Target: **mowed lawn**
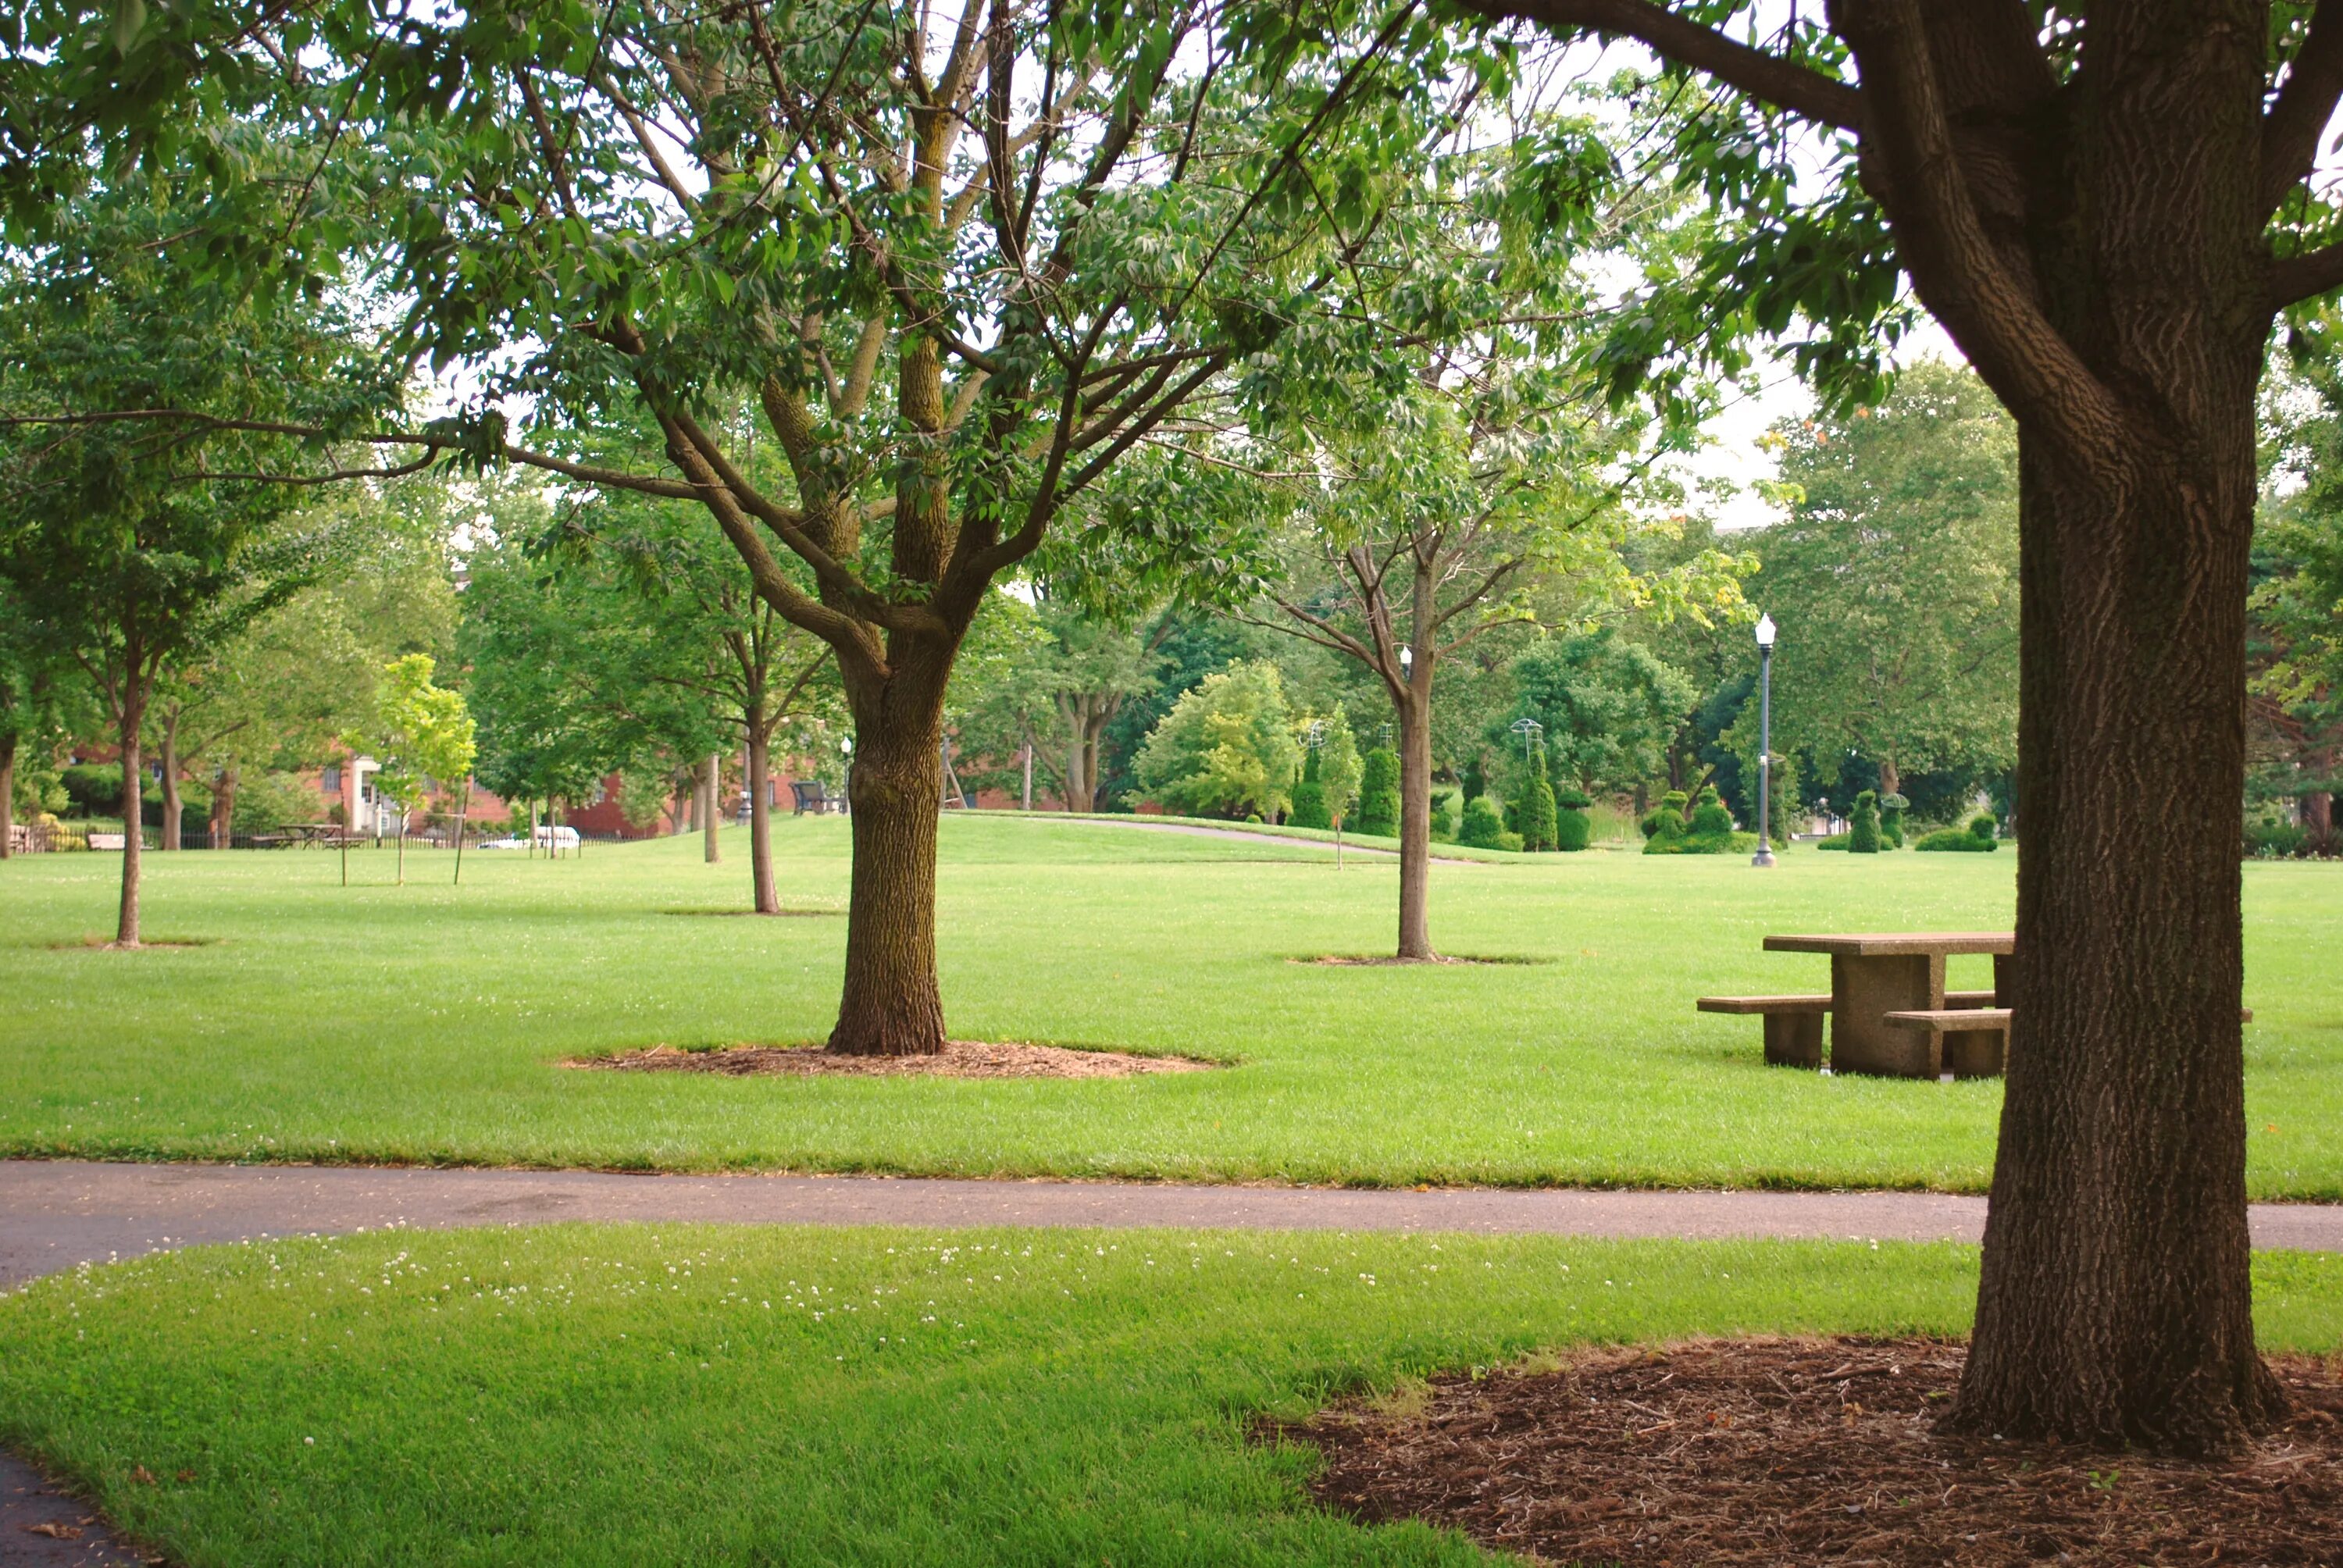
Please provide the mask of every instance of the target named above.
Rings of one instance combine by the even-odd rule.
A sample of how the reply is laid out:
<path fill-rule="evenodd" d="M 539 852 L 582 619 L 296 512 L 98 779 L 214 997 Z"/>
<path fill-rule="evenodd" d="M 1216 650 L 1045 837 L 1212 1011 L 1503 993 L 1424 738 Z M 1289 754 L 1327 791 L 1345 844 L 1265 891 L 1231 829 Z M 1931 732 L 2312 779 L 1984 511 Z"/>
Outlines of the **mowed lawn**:
<path fill-rule="evenodd" d="M 164 1256 L 48 1279 L 0 1303 L 0 1439 L 62 1468 L 112 1517 L 192 1568 L 360 1564 L 808 1563 L 915 1565 L 1459 1564 L 1486 1561 L 1465 1541 L 1413 1523 L 1365 1529 L 1317 1510 L 1305 1494 L 1310 1452 L 1260 1438 L 1261 1417 L 1302 1417 L 1337 1396 L 1573 1344 L 1753 1332 L 1958 1334 L 1967 1327 L 1976 1254 L 1953 1245 L 1609 1243 L 1393 1236 L 562 1226 L 256 1243 Z M 2282 1252 L 2256 1258 L 2258 1325 L 2263 1348 L 2329 1352 L 2343 1341 L 2343 1258 Z"/>
<path fill-rule="evenodd" d="M 1824 989 L 1825 960 L 1759 951 L 1768 931 L 2008 928 L 2016 856 L 1790 854 L 1769 874 L 1741 860 L 1599 852 L 1433 869 L 1433 934 L 1444 951 L 1529 960 L 1481 966 L 1338 969 L 1292 960 L 1388 950 L 1397 873 L 1388 859 L 1334 866 L 1323 848 L 1041 819 L 948 817 L 943 824 L 940 942 L 947 1009 L 956 1036 L 1185 1053 L 1232 1064 L 1213 1072 L 1087 1081 L 747 1079 L 564 1070 L 562 1059 L 648 1046 L 818 1040 L 831 1022 L 843 942 L 849 829 L 839 819 L 784 819 L 776 827 L 787 919 L 722 918 L 747 901 L 746 834 L 728 829 L 722 866 L 701 865 L 697 839 L 603 847 L 559 862 L 474 852 L 452 889 L 447 852 L 411 850 L 403 889 L 387 851 L 354 853 L 346 890 L 333 855 L 311 851 L 149 856 L 148 931 L 203 944 L 126 954 L 79 946 L 110 930 L 117 862 L 111 855 L 50 855 L 0 863 L 0 1152 L 107 1157 L 444 1161 L 1372 1183 L 1573 1183 L 1985 1188 L 2001 1086 L 1882 1081 L 1764 1068 L 1755 1020 L 1695 1015 L 1700 993 Z M 2343 866 L 2253 863 L 2246 868 L 2251 1188 L 2261 1198 L 2343 1196 Z M 1987 960 L 1955 960 L 1954 984 L 1989 984 Z"/>

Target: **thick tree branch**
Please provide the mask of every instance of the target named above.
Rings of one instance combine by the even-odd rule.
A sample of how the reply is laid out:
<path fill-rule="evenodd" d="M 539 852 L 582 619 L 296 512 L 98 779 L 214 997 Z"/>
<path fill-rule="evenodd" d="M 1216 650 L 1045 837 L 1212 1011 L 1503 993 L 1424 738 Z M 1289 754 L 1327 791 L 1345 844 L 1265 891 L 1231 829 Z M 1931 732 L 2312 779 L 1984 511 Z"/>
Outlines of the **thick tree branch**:
<path fill-rule="evenodd" d="M 1750 97 L 1822 125 L 1859 132 L 1865 128 L 1865 92 L 1737 41 L 1677 14 L 1653 0 L 1458 0 L 1467 9 L 1496 20 L 1519 19 L 1535 22 L 1554 31 L 1585 30 L 1639 40 L 1666 59 L 1696 70 Z"/>
<path fill-rule="evenodd" d="M 2269 272 L 2269 307 L 2274 310 L 2343 287 L 2343 242 L 2273 261 Z"/>
<path fill-rule="evenodd" d="M 2310 176 L 2316 159 L 2319 138 L 2343 94 L 2343 4 L 2323 0 L 2313 14 L 2302 43 L 2289 65 L 2288 75 L 2264 121 L 2261 149 L 2260 196 L 2264 215 L 2276 211 L 2292 189 Z"/>

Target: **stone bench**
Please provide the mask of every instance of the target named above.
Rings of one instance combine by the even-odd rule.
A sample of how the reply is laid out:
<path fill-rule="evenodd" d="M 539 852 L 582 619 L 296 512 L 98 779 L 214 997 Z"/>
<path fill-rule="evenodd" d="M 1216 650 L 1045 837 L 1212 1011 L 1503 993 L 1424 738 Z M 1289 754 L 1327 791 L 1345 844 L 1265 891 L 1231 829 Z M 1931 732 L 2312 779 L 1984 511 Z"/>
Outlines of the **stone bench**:
<path fill-rule="evenodd" d="M 1766 1064 L 1814 1068 L 1822 1066 L 1824 1017 L 1831 1010 L 1832 1000 L 1828 994 L 1699 998 L 1695 1007 L 1700 1011 L 1730 1014 L 1757 1014 L 1763 1017 L 1764 1059 Z"/>
<path fill-rule="evenodd" d="M 1884 1014 L 1887 1023 L 1928 1031 L 1927 1052 L 1930 1076 L 1939 1076 L 1947 1072 L 1957 1078 L 1999 1075 L 2005 1069 L 2011 1009 L 1994 1007 L 1949 1007 L 1940 1010 L 1895 1010 Z"/>

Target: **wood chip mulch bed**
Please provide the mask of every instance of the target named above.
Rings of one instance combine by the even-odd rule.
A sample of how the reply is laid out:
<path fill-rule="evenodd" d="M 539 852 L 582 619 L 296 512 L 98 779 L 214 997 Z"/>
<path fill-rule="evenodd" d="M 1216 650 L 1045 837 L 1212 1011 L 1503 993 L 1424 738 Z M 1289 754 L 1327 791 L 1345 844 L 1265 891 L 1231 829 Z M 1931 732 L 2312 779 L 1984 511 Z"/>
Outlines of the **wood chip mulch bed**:
<path fill-rule="evenodd" d="M 1588 1354 L 1554 1370 L 1437 1377 L 1415 1398 L 1338 1409 L 1262 1433 L 1316 1444 L 1326 1462 L 1313 1490 L 1322 1503 L 1363 1521 L 1415 1518 L 1463 1531 L 1483 1544 L 1553 1563 L 1646 1564 L 2343 1564 L 2343 1370 L 2301 1356 L 2272 1361 L 2296 1406 L 2287 1424 L 2237 1460 L 2205 1464 L 1935 1434 L 1934 1422 L 1955 1392 L 1966 1350 L 1939 1341 L 1743 1340 Z"/>
<path fill-rule="evenodd" d="M 572 1068 L 634 1071 L 693 1071 L 731 1076 L 782 1075 L 930 1076 L 973 1079 L 1091 1079 L 1205 1070 L 1218 1064 L 1187 1058 L 1141 1055 L 1102 1050 L 1078 1050 L 1030 1043 L 950 1041 L 945 1052 L 935 1056 L 882 1057 L 836 1055 L 818 1045 L 781 1046 L 749 1045 L 689 1051 L 664 1045 L 608 1057 L 574 1059 L 563 1064 Z"/>

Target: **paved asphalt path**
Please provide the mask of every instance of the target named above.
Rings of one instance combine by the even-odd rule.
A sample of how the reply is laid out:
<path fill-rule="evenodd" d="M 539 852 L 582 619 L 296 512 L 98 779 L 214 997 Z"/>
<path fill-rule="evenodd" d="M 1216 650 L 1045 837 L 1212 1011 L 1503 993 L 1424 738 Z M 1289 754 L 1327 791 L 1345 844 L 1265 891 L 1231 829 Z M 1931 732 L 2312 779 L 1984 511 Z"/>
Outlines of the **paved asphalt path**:
<path fill-rule="evenodd" d="M 1417 1191 L 755 1175 L 689 1176 L 499 1170 L 115 1163 L 0 1161 L 0 1290 L 75 1266 L 187 1245 L 396 1227 L 434 1229 L 588 1220 L 825 1224 L 1158 1226 L 1429 1231 L 1664 1238 L 1832 1238 L 1976 1241 L 1983 1234 L 1984 1199 L 1925 1193 L 1442 1189 Z M 0 1568 L 116 1568 L 150 1560 L 116 1541 L 90 1511 L 15 1457 L 0 1452 Z M 2343 1205 L 2255 1205 L 2251 1217 L 2257 1247 L 2343 1251 Z M 38 1524 L 75 1533 L 70 1538 L 30 1533 Z"/>
<path fill-rule="evenodd" d="M 1445 1189 L 1426 1191 L 770 1175 L 685 1176 L 590 1171 L 0 1161 L 0 1289 L 75 1265 L 174 1247 L 297 1233 L 333 1233 L 394 1226 L 436 1228 L 588 1220 L 822 1224 L 1159 1226 L 1477 1232 L 1612 1237 L 1979 1240 L 1985 1217 L 1984 1199 L 1928 1193 Z M 2343 1205 L 2256 1205 L 2251 1214 L 2257 1247 L 2343 1251 Z"/>

